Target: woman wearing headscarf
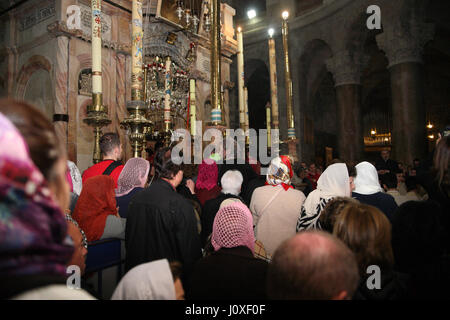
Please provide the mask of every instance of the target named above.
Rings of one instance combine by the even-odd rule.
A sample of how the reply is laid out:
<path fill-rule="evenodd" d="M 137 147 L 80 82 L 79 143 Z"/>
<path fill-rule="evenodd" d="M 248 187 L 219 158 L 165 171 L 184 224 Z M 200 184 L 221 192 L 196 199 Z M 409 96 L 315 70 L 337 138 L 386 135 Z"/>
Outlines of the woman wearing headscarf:
<path fill-rule="evenodd" d="M 255 242 L 253 231 L 252 215 L 248 208 L 241 202 L 234 202 L 229 205 L 222 207 L 218 212 L 214 220 L 213 230 L 211 238 L 211 243 L 215 252 L 203 258 L 196 263 L 190 281 L 187 299 L 223 300 L 236 299 L 266 299 L 265 284 L 268 265 L 266 261 L 253 257 Z"/>
<path fill-rule="evenodd" d="M 294 189 L 290 182 L 293 174 L 290 160 L 288 156 L 281 156 L 271 160 L 266 179 L 266 185 L 255 189 L 251 199 L 250 209 L 253 216 L 253 221 L 255 228 L 255 235 L 258 240 L 262 242 L 268 255 L 272 255 L 280 244 L 285 240 L 296 234 L 295 225 L 302 205 L 305 199 L 304 195 L 301 191 Z"/>
<path fill-rule="evenodd" d="M 181 283 L 179 278 L 174 279 L 169 263 L 166 258 L 147 263 L 141 264 L 128 271 L 118 284 L 110 300 L 176 300 L 178 296 L 183 296 L 176 291 L 182 291 Z"/>
<path fill-rule="evenodd" d="M 363 203 L 374 206 L 383 212 L 392 223 L 393 216 L 398 207 L 394 199 L 391 195 L 384 193 L 380 185 L 377 170 L 370 162 L 362 162 L 355 166 L 357 173 L 355 180 L 354 178 L 355 189 L 352 194 L 352 197 Z"/>
<path fill-rule="evenodd" d="M 321 229 L 319 218 L 321 213 L 328 201 L 336 197 L 350 197 L 351 193 L 350 179 L 349 176 L 348 169 L 345 163 L 336 163 L 327 167 L 327 168 L 321 175 L 317 182 L 317 188 L 310 193 L 304 202 L 301 208 L 301 213 L 298 219 L 296 228 L 297 232 L 309 229 Z"/>
<path fill-rule="evenodd" d="M 31 298 L 52 299 L 93 299 L 84 290 L 69 290 L 66 285 L 66 264 L 71 258 L 74 249 L 67 235 L 67 225 L 64 215 L 54 199 L 59 198 L 53 195 L 44 177 L 32 161 L 26 143 L 18 131 L 4 115 L 0 112 L 0 262 L 0 299 L 10 298 L 15 299 Z M 64 179 L 64 170 L 52 172 Z"/>
<path fill-rule="evenodd" d="M 109 176 L 103 175 L 88 178 L 84 183 L 83 189 L 77 203 L 76 207 L 72 216 L 78 223 L 81 229 L 83 229 L 89 242 L 107 238 L 117 238 L 124 239 L 125 227 L 126 219 L 122 219 L 118 214 L 116 206 L 115 193 L 114 191 L 115 185 L 114 179 Z"/>
<path fill-rule="evenodd" d="M 118 179 L 118 186 L 116 190 L 115 189 L 117 206 L 119 209 L 119 214 L 121 218 L 127 218 L 127 214 L 128 206 L 132 198 L 139 192 L 144 188 L 147 181 L 150 168 L 150 163 L 146 160 L 142 158 L 130 158 L 126 163 Z"/>
<path fill-rule="evenodd" d="M 195 193 L 202 207 L 203 207 L 206 201 L 216 198 L 220 194 L 221 188 L 217 185 L 218 179 L 218 167 L 215 161 L 209 158 L 203 160 L 202 164 L 199 165 L 198 170 L 198 174 L 195 186 Z"/>

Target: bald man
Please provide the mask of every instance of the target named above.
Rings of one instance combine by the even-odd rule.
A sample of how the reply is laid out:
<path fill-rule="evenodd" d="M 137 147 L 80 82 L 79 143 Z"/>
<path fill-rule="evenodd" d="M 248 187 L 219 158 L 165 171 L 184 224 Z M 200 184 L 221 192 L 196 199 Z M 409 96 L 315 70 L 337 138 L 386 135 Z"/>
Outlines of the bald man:
<path fill-rule="evenodd" d="M 267 291 L 269 299 L 284 300 L 338 300 L 351 299 L 358 285 L 359 277 L 357 263 L 354 255 L 348 247 L 337 238 L 327 233 L 315 230 L 302 232 L 282 243 L 275 252 L 272 262 L 269 266 L 267 282 Z"/>

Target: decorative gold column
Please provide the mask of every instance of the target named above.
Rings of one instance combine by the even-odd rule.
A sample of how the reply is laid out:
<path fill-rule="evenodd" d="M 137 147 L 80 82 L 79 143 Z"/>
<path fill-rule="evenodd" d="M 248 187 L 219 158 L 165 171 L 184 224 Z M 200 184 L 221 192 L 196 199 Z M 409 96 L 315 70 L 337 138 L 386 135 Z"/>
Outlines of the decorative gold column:
<path fill-rule="evenodd" d="M 212 19 L 211 32 L 210 39 L 211 37 L 211 55 L 210 59 L 211 65 L 211 101 L 212 105 L 211 118 L 213 125 L 222 125 L 222 115 L 221 82 L 221 40 L 220 33 L 221 29 L 220 10 L 220 0 L 211 0 L 211 6 L 210 10 Z"/>
<path fill-rule="evenodd" d="M 247 87 L 244 87 L 244 109 L 245 121 L 244 130 L 246 134 L 246 145 L 249 145 L 249 123 L 248 104 L 248 91 Z"/>
<path fill-rule="evenodd" d="M 270 149 L 271 145 L 271 106 L 269 102 L 266 105 L 266 119 L 267 137 L 267 145 Z"/>
<path fill-rule="evenodd" d="M 237 35 L 238 49 L 237 58 L 238 80 L 238 85 L 239 107 L 239 118 L 240 128 L 243 129 L 245 128 L 245 111 L 244 88 L 244 67 L 243 44 L 243 36 L 241 27 L 237 27 Z"/>
<path fill-rule="evenodd" d="M 287 112 L 288 130 L 288 140 L 292 140 L 296 139 L 295 132 L 295 124 L 292 104 L 293 102 L 293 93 L 292 82 L 290 72 L 289 56 L 288 41 L 288 27 L 287 20 L 290 14 L 285 10 L 282 15 L 283 20 L 282 23 L 282 35 L 284 52 L 285 72 L 286 99 Z"/>
<path fill-rule="evenodd" d="M 110 124 L 112 122 L 108 118 L 108 112 L 107 107 L 103 105 L 102 92 L 102 87 L 101 56 L 102 52 L 101 31 L 101 0 L 91 0 L 92 17 L 91 21 L 92 31 L 92 43 L 91 47 L 92 59 L 92 105 L 87 106 L 87 117 L 83 121 L 94 128 L 94 133 L 95 137 L 93 157 L 93 163 L 99 163 L 102 159 L 99 142 L 102 133 L 101 128 Z"/>
<path fill-rule="evenodd" d="M 277 82 L 276 56 L 275 43 L 273 36 L 274 30 L 269 28 L 269 38 L 268 42 L 269 52 L 269 60 L 270 76 L 271 98 L 271 117 L 274 129 L 279 129 L 278 103 Z"/>
<path fill-rule="evenodd" d="M 133 157 L 138 157 L 142 156 L 143 146 L 144 148 L 145 135 L 152 123 L 144 117 L 147 110 L 147 105 L 144 99 L 144 84 L 143 51 L 143 29 L 142 25 L 143 21 L 142 12 L 142 0 L 133 0 L 132 5 L 132 67 L 131 90 L 131 100 L 127 104 L 127 110 L 129 114 L 128 118 L 121 122 L 122 128 L 126 129 L 129 136 L 131 146 L 132 146 Z"/>

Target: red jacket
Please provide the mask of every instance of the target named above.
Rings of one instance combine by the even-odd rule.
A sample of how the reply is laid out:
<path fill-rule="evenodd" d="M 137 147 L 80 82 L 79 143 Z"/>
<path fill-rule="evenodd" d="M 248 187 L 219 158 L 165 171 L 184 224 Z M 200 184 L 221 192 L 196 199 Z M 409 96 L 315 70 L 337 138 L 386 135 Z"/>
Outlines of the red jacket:
<path fill-rule="evenodd" d="M 114 160 L 104 160 L 90 167 L 83 172 L 82 179 L 82 183 L 84 184 L 87 179 L 95 176 L 102 175 L 103 173 L 107 168 Z M 114 180 L 115 182 L 115 188 L 117 188 L 117 182 L 120 174 L 124 166 L 125 165 L 120 165 L 114 169 L 110 175 Z"/>

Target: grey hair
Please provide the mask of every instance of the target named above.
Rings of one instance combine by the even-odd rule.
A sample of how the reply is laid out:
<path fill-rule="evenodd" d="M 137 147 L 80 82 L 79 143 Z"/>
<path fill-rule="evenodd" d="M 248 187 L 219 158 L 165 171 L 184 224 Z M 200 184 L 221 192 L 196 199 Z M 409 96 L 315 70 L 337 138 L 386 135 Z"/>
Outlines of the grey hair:
<path fill-rule="evenodd" d="M 241 186 L 243 181 L 243 177 L 241 173 L 237 170 L 227 170 L 221 179 L 222 193 L 227 194 L 232 194 L 238 196 L 241 191 Z"/>

